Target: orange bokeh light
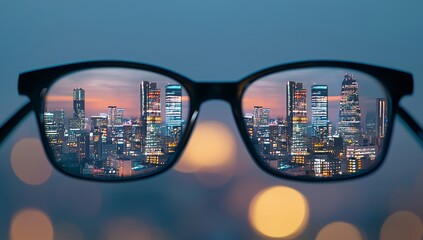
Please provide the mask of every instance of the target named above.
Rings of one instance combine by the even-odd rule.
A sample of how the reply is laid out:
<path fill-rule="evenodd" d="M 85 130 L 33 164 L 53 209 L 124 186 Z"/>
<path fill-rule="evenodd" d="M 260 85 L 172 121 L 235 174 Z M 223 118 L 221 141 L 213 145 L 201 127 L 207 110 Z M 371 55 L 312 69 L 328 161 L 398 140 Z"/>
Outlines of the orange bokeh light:
<path fill-rule="evenodd" d="M 423 237 L 423 224 L 420 218 L 415 214 L 409 211 L 398 211 L 388 217 L 384 223 L 381 230 L 380 237 L 381 240 L 394 240 L 398 239 L 417 240 L 421 240 Z"/>
<path fill-rule="evenodd" d="M 54 235 L 52 223 L 47 215 L 41 211 L 36 209 L 24 209 L 16 214 L 13 219 L 11 224 L 10 231 L 10 240 L 52 240 Z"/>
<path fill-rule="evenodd" d="M 316 240 L 340 240 L 338 239 L 347 240 L 362 240 L 362 237 L 358 228 L 353 225 L 349 223 L 343 222 L 334 222 L 327 225 L 319 231 L 318 236 L 317 234 Z"/>
<path fill-rule="evenodd" d="M 16 143 L 12 150 L 11 159 L 11 163 L 13 170 L 17 177 L 25 183 L 29 185 L 39 185 L 45 183 L 50 177 L 52 172 L 52 168 L 46 157 L 43 147 L 39 139 L 31 138 L 25 138 Z"/>
<path fill-rule="evenodd" d="M 230 169 L 234 164 L 236 143 L 235 145 L 235 140 L 231 132 L 223 123 L 215 121 L 206 121 L 204 122 L 199 122 L 194 129 L 184 153 L 175 168 L 178 171 L 186 173 L 190 173 L 202 171 L 211 172 L 218 172 Z"/>
<path fill-rule="evenodd" d="M 275 186 L 263 190 L 256 195 L 250 203 L 249 212 L 249 219 L 252 226 L 260 233 L 269 237 L 290 239 L 299 235 L 307 225 L 309 217 L 309 206 L 306 198 L 299 192 L 293 188 L 282 186 Z"/>

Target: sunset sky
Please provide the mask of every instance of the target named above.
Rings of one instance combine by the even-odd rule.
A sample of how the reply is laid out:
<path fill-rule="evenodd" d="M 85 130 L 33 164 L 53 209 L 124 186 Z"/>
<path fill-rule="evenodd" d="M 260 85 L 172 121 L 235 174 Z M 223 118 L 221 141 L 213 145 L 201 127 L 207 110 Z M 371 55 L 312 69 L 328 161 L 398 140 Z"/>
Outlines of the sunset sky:
<path fill-rule="evenodd" d="M 143 81 L 157 82 L 158 86 L 161 90 L 162 111 L 164 115 L 165 89 L 166 84 L 178 84 L 173 80 L 161 75 L 140 70 L 109 68 L 83 71 L 68 75 L 56 82 L 49 91 L 45 107 L 50 110 L 64 108 L 67 117 L 72 116 L 73 88 L 83 88 L 85 92 L 86 117 L 107 113 L 108 106 L 112 105 L 125 109 L 124 117 L 139 116 L 140 103 L 139 98 L 139 84 Z M 341 85 L 345 73 L 353 73 L 359 84 L 360 105 L 362 112 L 362 121 L 364 121 L 367 111 L 376 111 L 376 98 L 385 96 L 384 91 L 373 78 L 363 73 L 347 69 L 327 68 L 310 68 L 308 69 L 287 71 L 266 76 L 252 83 L 245 92 L 242 104 L 244 113 L 252 113 L 253 107 L 257 105 L 266 108 L 271 108 L 271 117 L 286 117 L 286 95 L 285 97 L 287 81 L 303 82 L 303 88 L 307 90 L 307 100 L 308 118 L 311 118 L 311 86 L 315 84 L 323 84 L 328 85 L 329 119 L 336 125 L 338 120 Z M 189 98 L 184 90 L 183 95 L 183 118 L 186 119 L 188 111 Z"/>
<path fill-rule="evenodd" d="M 164 111 L 165 95 L 165 86 L 169 84 L 178 84 L 173 80 L 161 75 L 145 71 L 139 70 L 116 68 L 105 68 L 101 69 L 96 69 L 77 72 L 58 80 L 51 88 L 47 96 L 46 105 L 46 109 L 64 109 L 67 117 L 72 116 L 73 108 L 73 89 L 80 88 L 85 89 L 85 105 L 86 117 L 95 116 L 101 113 L 107 113 L 108 106 L 112 105 L 125 109 L 124 114 L 124 118 L 138 117 L 140 113 L 140 86 L 141 81 L 157 82 L 157 88 L 161 89 L 161 95 L 162 111 Z M 188 101 L 185 91 L 183 91 L 183 116 L 187 115 L 188 111 L 187 107 Z"/>
<path fill-rule="evenodd" d="M 385 92 L 376 80 L 370 76 L 366 74 L 348 69 L 330 68 L 308 68 L 310 69 L 295 70 L 287 71 L 269 75 L 256 81 L 249 86 L 244 94 L 243 109 L 244 113 L 253 113 L 253 107 L 257 105 L 266 108 L 270 108 L 271 117 L 286 117 L 286 85 L 288 81 L 303 82 L 303 88 L 307 90 L 307 115 L 310 122 L 311 116 L 311 87 L 315 84 L 328 85 L 328 104 L 329 118 L 335 126 L 337 125 L 339 112 L 339 107 L 342 82 L 345 73 L 352 74 L 356 77 L 359 87 L 360 106 L 362 114 L 362 120 L 363 122 L 368 111 L 376 111 L 376 98 L 385 97 Z"/>

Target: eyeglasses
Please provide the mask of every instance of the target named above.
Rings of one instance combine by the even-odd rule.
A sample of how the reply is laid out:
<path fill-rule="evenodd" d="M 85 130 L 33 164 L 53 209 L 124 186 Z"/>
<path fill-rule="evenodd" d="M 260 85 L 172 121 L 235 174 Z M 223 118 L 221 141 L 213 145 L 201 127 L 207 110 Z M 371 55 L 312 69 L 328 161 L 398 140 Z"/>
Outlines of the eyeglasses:
<path fill-rule="evenodd" d="M 18 92 L 29 97 L 30 101 L 0 128 L 0 144 L 17 124 L 33 109 L 36 113 L 41 137 L 46 153 L 53 166 L 63 173 L 78 178 L 101 181 L 125 181 L 153 176 L 171 168 L 176 162 L 188 140 L 199 112 L 200 105 L 207 100 L 220 99 L 229 102 L 240 133 L 246 146 L 259 167 L 274 176 L 303 181 L 326 181 L 356 178 L 372 172 L 381 165 L 388 149 L 396 112 L 404 120 L 423 143 L 423 131 L 405 110 L 399 106 L 400 98 L 413 92 L 413 79 L 410 73 L 358 63 L 334 61 L 309 61 L 276 66 L 256 72 L 237 82 L 214 83 L 210 82 L 196 82 L 169 70 L 145 64 L 117 61 L 97 61 L 65 65 L 27 72 L 19 75 Z"/>

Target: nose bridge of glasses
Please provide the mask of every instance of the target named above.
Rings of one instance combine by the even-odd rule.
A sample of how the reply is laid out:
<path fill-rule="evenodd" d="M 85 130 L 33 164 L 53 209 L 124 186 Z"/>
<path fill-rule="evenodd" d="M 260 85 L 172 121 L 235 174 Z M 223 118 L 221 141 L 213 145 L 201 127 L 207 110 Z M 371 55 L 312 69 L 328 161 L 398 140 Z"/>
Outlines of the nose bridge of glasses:
<path fill-rule="evenodd" d="M 194 100 L 200 103 L 205 101 L 214 99 L 217 100 L 223 100 L 231 103 L 235 101 L 237 97 L 238 93 L 238 82 L 205 82 L 203 83 L 196 83 L 193 90 Z"/>

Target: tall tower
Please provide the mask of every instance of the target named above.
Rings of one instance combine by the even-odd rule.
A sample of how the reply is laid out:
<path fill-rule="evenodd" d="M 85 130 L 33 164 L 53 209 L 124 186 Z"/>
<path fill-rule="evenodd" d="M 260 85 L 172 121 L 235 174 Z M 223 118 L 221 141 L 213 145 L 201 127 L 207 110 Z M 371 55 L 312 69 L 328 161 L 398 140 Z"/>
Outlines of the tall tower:
<path fill-rule="evenodd" d="M 328 137 L 328 85 L 313 85 L 311 88 L 311 120 L 313 132 L 313 135 L 317 137 L 322 140 Z"/>
<path fill-rule="evenodd" d="M 115 125 L 115 121 L 117 114 L 117 107 L 115 106 L 108 106 L 108 113 L 107 111 L 108 117 L 108 126 L 111 127 Z"/>
<path fill-rule="evenodd" d="M 379 146 L 382 144 L 385 137 L 386 132 L 387 120 L 387 108 L 386 99 L 384 98 L 378 98 L 376 99 L 377 105 L 377 114 L 376 127 L 377 141 Z"/>
<path fill-rule="evenodd" d="M 291 158 L 291 162 L 299 164 L 304 164 L 305 156 L 308 155 L 308 150 L 307 127 L 307 90 L 302 88 L 302 82 L 301 84 L 297 84 L 297 88 L 294 89 L 293 96 L 293 100 L 291 120 L 292 124 L 292 134 L 290 152 Z"/>
<path fill-rule="evenodd" d="M 170 84 L 166 86 L 165 93 L 165 109 L 166 117 L 165 115 L 166 123 L 167 138 L 166 149 L 166 153 L 173 153 L 179 141 L 181 136 L 182 126 L 182 85 Z"/>
<path fill-rule="evenodd" d="M 126 109 L 122 108 L 117 108 L 116 111 L 115 121 L 115 125 L 123 125 L 124 123 L 124 110 Z"/>
<path fill-rule="evenodd" d="M 261 106 L 254 106 L 253 113 L 253 125 L 254 127 L 258 127 L 262 124 L 263 112 L 263 107 Z"/>
<path fill-rule="evenodd" d="M 261 124 L 264 125 L 268 125 L 270 122 L 270 110 L 272 109 L 268 108 L 263 108 L 263 114 L 261 120 Z"/>
<path fill-rule="evenodd" d="M 73 120 L 74 120 L 72 125 L 74 125 L 73 128 L 83 130 L 85 127 L 85 90 L 81 88 L 77 88 L 73 90 Z"/>
<path fill-rule="evenodd" d="M 153 83 L 155 82 L 149 84 L 147 100 L 146 119 L 145 152 L 146 160 L 148 163 L 157 165 L 159 164 L 163 164 L 160 159 L 163 154 L 162 149 L 161 126 L 162 119 L 161 114 L 161 90 L 157 88 L 157 83 Z"/>
<path fill-rule="evenodd" d="M 299 99 L 295 100 L 295 93 L 299 90 L 303 89 L 303 85 L 304 84 L 291 81 L 288 81 L 286 87 L 286 116 L 287 132 L 286 137 L 287 135 L 286 143 L 287 141 L 287 151 L 289 155 L 292 155 L 292 153 L 297 151 L 297 149 L 293 149 L 294 135 L 294 115 L 295 103 L 299 104 Z M 297 133 L 296 137 L 300 137 L 297 135 L 304 129 L 300 127 L 301 128 L 297 128 Z M 301 122 L 300 118 L 296 118 L 296 120 L 297 124 Z M 305 99 L 304 102 L 304 107 L 306 107 L 306 101 Z M 298 146 L 298 140 L 300 139 L 297 139 L 296 146 Z M 295 113 L 299 116 L 299 112 Z M 301 93 L 299 96 L 297 92 L 298 97 L 300 97 Z M 305 115 L 306 113 L 306 108 L 305 109 Z M 306 118 L 306 122 L 307 124 L 307 120 Z M 297 125 L 297 127 L 299 126 L 301 125 Z"/>
<path fill-rule="evenodd" d="M 146 81 L 142 81 L 140 84 L 140 125 L 141 145 L 141 152 L 145 152 L 146 139 L 147 127 L 147 113 L 148 99 L 148 95 L 150 84 L 150 82 Z"/>
<path fill-rule="evenodd" d="M 343 80 L 341 90 L 341 95 L 339 115 L 339 123 L 338 128 L 346 146 L 357 146 L 361 144 L 361 112 L 359 104 L 359 87 L 355 77 L 351 74 L 346 73 Z"/>
<path fill-rule="evenodd" d="M 365 120 L 365 134 L 367 141 L 367 145 L 375 145 L 376 143 L 376 129 L 377 131 L 376 124 L 376 115 L 375 111 L 367 111 L 366 117 Z"/>

